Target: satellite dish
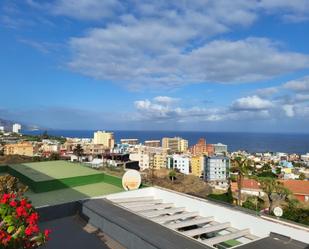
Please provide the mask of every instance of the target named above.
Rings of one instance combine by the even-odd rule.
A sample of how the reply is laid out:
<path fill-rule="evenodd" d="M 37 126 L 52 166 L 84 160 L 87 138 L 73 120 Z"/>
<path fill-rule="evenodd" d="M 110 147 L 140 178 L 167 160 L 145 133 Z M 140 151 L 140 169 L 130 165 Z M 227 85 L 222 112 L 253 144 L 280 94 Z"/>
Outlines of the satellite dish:
<path fill-rule="evenodd" d="M 283 211 L 281 207 L 275 207 L 273 211 L 275 216 L 277 217 L 281 217 L 283 215 Z"/>
<path fill-rule="evenodd" d="M 138 189 L 141 183 L 141 176 L 139 172 L 135 170 L 129 170 L 123 175 L 122 180 L 122 185 L 124 189 L 128 191 L 129 190 L 133 190 Z"/>

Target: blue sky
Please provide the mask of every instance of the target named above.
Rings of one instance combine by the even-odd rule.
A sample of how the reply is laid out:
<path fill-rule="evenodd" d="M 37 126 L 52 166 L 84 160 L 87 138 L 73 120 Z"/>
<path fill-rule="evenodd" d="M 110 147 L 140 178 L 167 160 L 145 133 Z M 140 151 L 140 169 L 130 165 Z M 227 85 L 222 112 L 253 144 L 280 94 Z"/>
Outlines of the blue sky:
<path fill-rule="evenodd" d="M 3 0 L 0 7 L 0 63 L 1 83 L 0 118 L 9 119 L 48 128 L 63 129 L 122 129 L 167 130 L 308 132 L 309 117 L 309 3 L 305 0 L 251 0 L 221 0 L 161 1 L 79 0 L 27 1 Z"/>

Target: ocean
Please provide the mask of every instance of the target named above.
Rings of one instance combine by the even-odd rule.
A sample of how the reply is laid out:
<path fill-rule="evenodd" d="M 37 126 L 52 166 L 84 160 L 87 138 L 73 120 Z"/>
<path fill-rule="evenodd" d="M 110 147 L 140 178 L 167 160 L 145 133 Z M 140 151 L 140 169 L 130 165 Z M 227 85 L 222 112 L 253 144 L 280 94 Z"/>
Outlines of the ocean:
<path fill-rule="evenodd" d="M 136 138 L 143 142 L 146 140 L 161 139 L 164 137 L 170 137 L 179 136 L 188 140 L 190 145 L 196 144 L 199 138 L 205 138 L 207 143 L 220 143 L 227 144 L 229 151 L 245 150 L 249 152 L 280 152 L 304 154 L 309 152 L 309 134 L 277 133 L 252 133 L 230 132 L 212 132 L 190 131 L 119 131 L 114 131 L 116 141 L 119 142 L 121 138 Z M 52 135 L 68 137 L 88 138 L 92 138 L 94 131 L 92 130 L 48 130 L 48 134 Z M 24 134 L 31 134 L 36 135 L 44 133 L 43 131 L 23 131 Z"/>

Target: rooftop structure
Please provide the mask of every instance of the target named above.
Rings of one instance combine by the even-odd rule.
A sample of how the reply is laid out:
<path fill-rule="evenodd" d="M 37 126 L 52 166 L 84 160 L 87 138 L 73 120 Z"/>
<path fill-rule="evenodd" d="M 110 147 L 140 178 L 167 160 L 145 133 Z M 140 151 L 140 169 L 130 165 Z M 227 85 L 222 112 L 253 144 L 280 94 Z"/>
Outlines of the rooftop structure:
<path fill-rule="evenodd" d="M 137 139 L 122 139 L 120 140 L 121 144 L 124 144 L 135 145 L 139 144 L 139 140 Z"/>
<path fill-rule="evenodd" d="M 144 143 L 145 146 L 154 147 L 160 147 L 161 145 L 161 141 L 159 140 L 146 140 Z"/>

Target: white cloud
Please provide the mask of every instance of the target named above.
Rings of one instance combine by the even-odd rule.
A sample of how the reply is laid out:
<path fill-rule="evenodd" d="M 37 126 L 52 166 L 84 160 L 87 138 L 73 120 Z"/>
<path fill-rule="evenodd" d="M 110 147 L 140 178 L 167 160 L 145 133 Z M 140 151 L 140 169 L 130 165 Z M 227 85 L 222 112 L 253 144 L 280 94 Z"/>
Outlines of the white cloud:
<path fill-rule="evenodd" d="M 309 76 L 308 76 L 303 77 L 303 78 L 290 81 L 284 84 L 283 85 L 284 88 L 292 90 L 298 92 L 309 92 Z"/>
<path fill-rule="evenodd" d="M 288 105 L 283 105 L 282 107 L 287 117 L 294 117 L 295 114 L 294 107 L 293 105 L 287 104 Z"/>
<path fill-rule="evenodd" d="M 179 100 L 178 98 L 174 98 L 166 96 L 158 96 L 153 99 L 153 100 L 158 103 L 161 104 L 166 105 L 170 105 L 178 101 Z"/>
<path fill-rule="evenodd" d="M 55 15 L 61 15 L 66 16 L 77 19 L 84 20 L 99 20 L 103 18 L 109 17 L 113 17 L 119 12 L 117 12 L 121 7 L 121 3 L 117 0 L 77 0 L 79 1 L 71 0 L 57 0 L 46 2 L 41 2 L 34 0 L 27 0 L 27 3 L 31 6 L 40 10 L 47 11 Z"/>
<path fill-rule="evenodd" d="M 223 119 L 222 115 L 224 111 L 223 109 L 213 108 L 202 108 L 195 106 L 188 108 L 184 108 L 177 106 L 171 106 L 170 103 L 172 102 L 160 101 L 163 99 L 162 96 L 157 96 L 151 101 L 147 99 L 145 100 L 139 100 L 134 102 L 134 105 L 138 112 L 138 115 L 134 117 L 141 120 L 150 120 L 155 122 L 170 121 L 180 122 L 204 121 L 217 121 Z M 164 100 L 170 97 L 164 96 Z"/>
<path fill-rule="evenodd" d="M 263 99 L 256 95 L 253 96 L 243 97 L 242 97 L 233 102 L 232 107 L 233 110 L 242 111 L 255 111 L 266 110 L 272 107 L 273 107 L 273 103 L 271 101 L 264 99 Z"/>
<path fill-rule="evenodd" d="M 270 97 L 275 94 L 279 92 L 279 88 L 277 87 L 270 87 L 266 88 L 262 88 L 255 91 L 255 94 L 261 97 Z"/>
<path fill-rule="evenodd" d="M 285 21 L 298 22 L 308 21 L 309 19 L 308 15 L 309 11 L 309 2 L 306 0 L 263 0 L 259 1 L 258 6 L 262 8 L 265 11 L 271 14 L 276 14 L 281 16 Z"/>
<path fill-rule="evenodd" d="M 309 101 L 309 94 L 296 94 L 295 97 L 295 101 L 300 102 L 304 102 Z"/>
<path fill-rule="evenodd" d="M 178 30 L 174 27 L 160 22 L 141 22 L 131 25 L 114 25 L 101 29 L 91 29 L 84 37 L 72 38 L 69 43 L 73 56 L 69 64 L 73 70 L 92 77 L 103 80 L 110 80 L 124 83 L 136 88 L 153 86 L 160 87 L 171 87 L 194 83 L 214 82 L 225 83 L 251 82 L 268 79 L 301 69 L 309 67 L 309 57 L 298 53 L 284 52 L 279 50 L 276 44 L 267 39 L 257 38 L 252 38 L 236 41 L 219 40 L 206 43 L 202 46 L 185 51 L 185 48 L 189 46 L 196 35 L 192 29 L 183 27 Z"/>

